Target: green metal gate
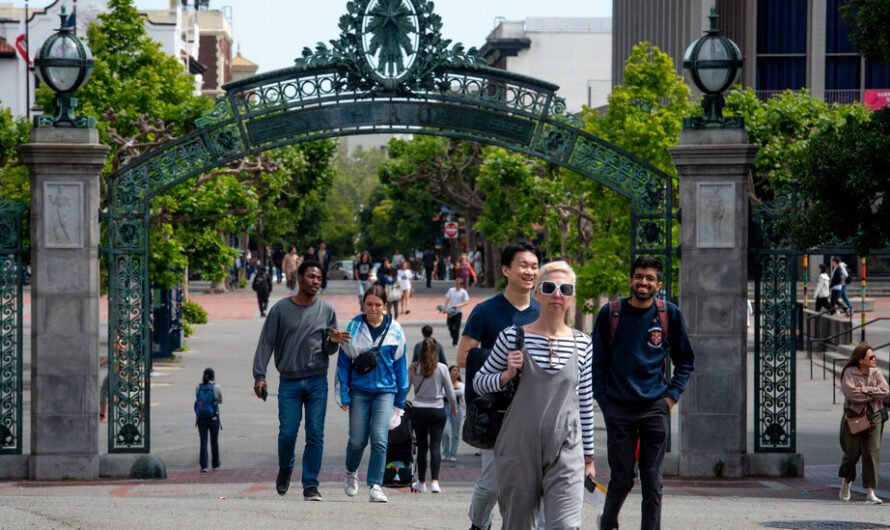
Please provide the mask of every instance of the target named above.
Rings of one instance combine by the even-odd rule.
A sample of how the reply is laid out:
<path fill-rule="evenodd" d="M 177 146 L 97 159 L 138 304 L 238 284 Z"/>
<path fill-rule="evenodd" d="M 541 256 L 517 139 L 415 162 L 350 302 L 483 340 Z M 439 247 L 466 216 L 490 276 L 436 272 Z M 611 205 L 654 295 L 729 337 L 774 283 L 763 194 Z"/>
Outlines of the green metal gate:
<path fill-rule="evenodd" d="M 23 282 L 25 270 L 23 243 L 23 222 L 26 212 L 26 207 L 19 203 L 10 202 L 0 199 L 0 454 L 21 454 L 23 419 L 22 415 L 23 383 Z"/>

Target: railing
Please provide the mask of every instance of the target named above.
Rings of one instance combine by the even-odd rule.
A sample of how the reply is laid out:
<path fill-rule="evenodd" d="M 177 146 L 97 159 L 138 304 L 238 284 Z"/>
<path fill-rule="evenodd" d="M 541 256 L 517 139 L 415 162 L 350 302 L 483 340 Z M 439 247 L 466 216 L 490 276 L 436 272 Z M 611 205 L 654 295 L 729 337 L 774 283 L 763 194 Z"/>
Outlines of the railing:
<path fill-rule="evenodd" d="M 812 336 L 813 322 L 817 318 L 831 314 L 827 310 L 823 310 L 818 313 L 806 317 L 805 326 L 800 331 L 799 335 L 808 352 L 808 357 L 810 361 L 810 379 L 813 379 L 813 361 L 812 351 L 813 353 L 812 342 L 815 340 L 822 340 L 819 338 L 815 338 Z M 853 317 L 852 311 L 848 316 L 849 320 L 852 325 Z M 838 333 L 838 336 L 842 334 L 847 332 Z M 824 353 L 824 343 L 823 345 L 823 355 Z"/>
<path fill-rule="evenodd" d="M 819 343 L 822 347 L 822 363 L 823 371 L 822 378 L 826 380 L 826 345 L 830 342 L 835 340 L 844 335 L 852 334 L 856 330 L 864 328 L 871 324 L 882 321 L 890 320 L 890 317 L 880 317 L 871 320 L 859 325 L 832 335 L 827 337 L 817 338 L 811 338 L 808 342 L 807 355 L 809 360 L 811 379 L 814 354 L 814 350 L 813 343 Z M 888 345 L 878 347 L 882 348 Z M 837 346 L 837 343 L 832 344 Z M 878 348 L 872 348 L 877 350 Z"/>
<path fill-rule="evenodd" d="M 847 89 L 843 90 L 825 90 L 824 95 L 822 99 L 827 103 L 849 104 L 851 103 L 862 102 L 862 91 L 858 89 Z M 788 90 L 757 90 L 756 95 L 759 100 L 765 103 L 771 98 L 786 92 Z M 796 93 L 796 90 L 791 91 Z"/>

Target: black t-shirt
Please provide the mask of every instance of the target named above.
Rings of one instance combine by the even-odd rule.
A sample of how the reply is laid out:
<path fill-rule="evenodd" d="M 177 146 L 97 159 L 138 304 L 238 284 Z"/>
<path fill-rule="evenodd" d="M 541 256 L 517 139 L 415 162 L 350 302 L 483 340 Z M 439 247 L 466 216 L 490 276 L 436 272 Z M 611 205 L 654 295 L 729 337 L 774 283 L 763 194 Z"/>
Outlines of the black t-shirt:
<path fill-rule="evenodd" d="M 366 263 L 356 262 L 355 267 L 358 272 L 358 276 L 359 280 L 363 281 L 367 281 L 369 279 L 372 263 Z"/>

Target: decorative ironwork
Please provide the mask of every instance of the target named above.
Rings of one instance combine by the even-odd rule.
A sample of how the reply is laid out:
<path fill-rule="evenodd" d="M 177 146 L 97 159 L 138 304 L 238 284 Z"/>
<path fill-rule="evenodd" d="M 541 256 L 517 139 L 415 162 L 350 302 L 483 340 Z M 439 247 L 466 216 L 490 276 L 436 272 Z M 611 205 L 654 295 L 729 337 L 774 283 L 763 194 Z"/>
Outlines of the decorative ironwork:
<path fill-rule="evenodd" d="M 568 168 L 621 193 L 631 201 L 633 210 L 631 255 L 644 252 L 661 256 L 668 271 L 676 254 L 672 237 L 674 222 L 670 177 L 642 160 L 582 130 L 578 119 L 568 113 L 555 85 L 488 67 L 474 52 L 441 37 L 441 21 L 427 0 L 360 0 L 347 3 L 347 14 L 340 19 L 340 39 L 304 52 L 295 67 L 230 83 L 210 113 L 197 121 L 198 130 L 130 161 L 110 178 L 109 225 L 109 350 L 122 338 L 120 362 L 109 364 L 111 415 L 108 452 L 149 452 L 149 431 L 146 423 L 150 366 L 148 304 L 148 218 L 151 198 L 172 186 L 247 154 L 317 139 L 355 134 L 394 133 L 438 135 L 500 146 Z M 669 279 L 664 287 L 670 297 Z"/>
<path fill-rule="evenodd" d="M 23 310 L 22 290 L 24 265 L 22 242 L 23 238 L 22 227 L 26 210 L 23 205 L 0 199 L 0 454 L 22 454 L 23 346 L 22 330 L 23 326 L 22 314 Z"/>

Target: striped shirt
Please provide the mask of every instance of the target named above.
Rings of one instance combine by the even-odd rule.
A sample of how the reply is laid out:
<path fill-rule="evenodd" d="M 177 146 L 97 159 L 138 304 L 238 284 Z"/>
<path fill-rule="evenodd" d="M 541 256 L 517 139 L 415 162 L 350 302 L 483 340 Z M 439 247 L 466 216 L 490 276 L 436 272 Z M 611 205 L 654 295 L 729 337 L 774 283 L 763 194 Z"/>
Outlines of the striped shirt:
<path fill-rule="evenodd" d="M 555 373 L 562 369 L 571 358 L 574 347 L 578 349 L 579 382 L 577 387 L 584 454 L 590 457 L 594 452 L 594 420 L 592 374 L 591 370 L 592 356 L 592 341 L 588 335 L 576 331 L 574 339 L 566 337 L 553 339 L 525 331 L 525 348 L 531 359 L 537 366 L 550 373 Z M 486 362 L 474 377 L 473 386 L 478 395 L 502 391 L 500 380 L 501 373 L 507 370 L 507 361 L 508 353 L 514 350 L 516 339 L 516 326 L 511 326 L 502 331 L 499 335 Z"/>

